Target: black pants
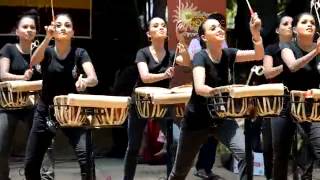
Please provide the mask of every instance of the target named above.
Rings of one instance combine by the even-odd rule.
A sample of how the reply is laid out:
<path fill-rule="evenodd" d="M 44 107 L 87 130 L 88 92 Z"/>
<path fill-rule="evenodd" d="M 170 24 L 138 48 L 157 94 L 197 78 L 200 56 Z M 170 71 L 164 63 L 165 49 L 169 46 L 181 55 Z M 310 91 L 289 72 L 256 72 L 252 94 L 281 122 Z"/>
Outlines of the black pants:
<path fill-rule="evenodd" d="M 133 180 L 135 175 L 136 168 L 137 162 L 137 156 L 140 148 L 143 135 L 143 132 L 147 122 L 147 119 L 141 119 L 138 114 L 135 105 L 131 105 L 129 110 L 128 125 L 128 145 L 124 161 L 124 180 Z M 166 131 L 166 124 L 167 120 L 165 119 L 161 119 L 157 121 L 159 121 L 161 130 L 164 134 Z"/>
<path fill-rule="evenodd" d="M 35 112 L 33 124 L 28 140 L 26 151 L 25 162 L 25 172 L 26 180 L 41 180 L 40 174 L 40 170 L 44 155 L 51 143 L 53 138 L 54 138 L 55 134 L 47 129 L 46 119 L 49 115 L 47 108 L 42 105 L 38 105 L 37 109 Z M 65 135 L 69 138 L 69 142 L 73 147 L 78 159 L 80 165 L 81 173 L 81 177 L 89 177 L 89 165 L 86 150 L 87 146 L 86 145 L 86 132 L 84 129 L 76 128 L 63 128 L 62 130 Z"/>
<path fill-rule="evenodd" d="M 208 141 L 204 144 L 201 146 L 196 164 L 196 169 L 198 170 L 203 169 L 207 172 L 205 173 L 210 173 L 212 169 L 215 162 L 217 145 L 218 145 L 218 141 L 213 136 L 209 136 L 211 137 L 208 137 Z"/>

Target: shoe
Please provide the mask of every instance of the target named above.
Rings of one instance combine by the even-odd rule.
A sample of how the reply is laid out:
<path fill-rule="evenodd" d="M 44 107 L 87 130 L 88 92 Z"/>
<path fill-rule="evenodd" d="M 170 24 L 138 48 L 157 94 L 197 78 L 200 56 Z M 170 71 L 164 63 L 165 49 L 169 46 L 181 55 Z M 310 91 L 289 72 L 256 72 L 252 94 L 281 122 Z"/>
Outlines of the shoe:
<path fill-rule="evenodd" d="M 204 169 L 201 169 L 197 170 L 194 174 L 194 176 L 196 176 L 204 180 L 224 180 L 224 178 L 220 177 L 221 176 L 214 174 L 211 170 L 208 174 Z"/>

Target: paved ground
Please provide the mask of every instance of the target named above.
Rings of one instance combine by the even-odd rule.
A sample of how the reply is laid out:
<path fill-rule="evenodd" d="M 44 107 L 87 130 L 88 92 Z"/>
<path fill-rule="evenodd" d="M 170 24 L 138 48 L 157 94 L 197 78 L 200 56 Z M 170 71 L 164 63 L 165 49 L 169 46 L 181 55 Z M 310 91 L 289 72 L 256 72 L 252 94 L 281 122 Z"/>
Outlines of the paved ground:
<path fill-rule="evenodd" d="M 121 180 L 123 173 L 123 159 L 99 158 L 95 160 L 96 164 L 96 168 L 97 180 Z M 78 164 L 75 160 L 70 159 L 68 160 L 57 160 L 55 170 L 56 180 L 80 180 Z M 161 165 L 152 165 L 139 164 L 137 168 L 136 175 L 136 180 L 164 180 L 166 176 L 166 171 L 165 166 Z M 20 160 L 15 162 L 11 162 L 11 176 L 12 180 L 24 180 L 24 177 L 19 174 L 23 174 L 23 164 Z M 238 176 L 222 167 L 218 159 L 214 168 L 214 172 L 222 177 L 226 180 L 236 180 Z M 193 175 L 194 169 L 192 169 L 188 175 L 187 180 L 201 180 Z M 320 180 L 320 169 L 315 169 L 314 180 Z M 264 180 L 265 178 L 261 176 L 255 176 L 253 180 Z M 292 179 L 290 175 L 288 179 Z"/>

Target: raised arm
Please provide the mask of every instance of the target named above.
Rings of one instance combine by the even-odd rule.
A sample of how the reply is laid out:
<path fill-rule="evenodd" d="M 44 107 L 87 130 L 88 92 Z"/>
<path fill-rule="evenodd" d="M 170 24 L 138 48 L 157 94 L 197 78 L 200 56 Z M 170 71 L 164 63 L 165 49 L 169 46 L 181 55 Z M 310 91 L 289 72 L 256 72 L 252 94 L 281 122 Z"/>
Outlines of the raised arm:
<path fill-rule="evenodd" d="M 314 49 L 304 56 L 300 57 L 301 58 L 296 59 L 292 50 L 288 48 L 284 48 L 281 52 L 281 56 L 284 61 L 292 73 L 293 72 L 297 71 L 307 64 L 319 54 L 320 50 L 320 38 L 318 38 L 316 48 Z"/>
<path fill-rule="evenodd" d="M 55 30 L 55 24 L 53 21 L 50 26 L 45 26 L 46 31 L 46 35 L 44 39 L 32 55 L 31 60 L 31 62 L 30 62 L 32 66 L 38 64 L 39 64 L 43 61 L 46 48 L 48 47 L 49 43 L 53 37 Z"/>
<path fill-rule="evenodd" d="M 183 22 L 179 21 L 178 22 L 176 26 L 176 34 L 178 42 L 177 46 L 178 50 L 177 52 L 178 54 L 176 56 L 176 60 L 175 60 L 178 65 L 185 66 L 191 66 L 191 59 L 188 50 L 188 46 L 187 42 L 185 38 L 186 29 L 182 23 Z"/>
<path fill-rule="evenodd" d="M 264 57 L 264 49 L 261 36 L 260 35 L 261 25 L 261 21 L 257 14 L 255 13 L 256 14 L 252 15 L 250 22 L 250 29 L 252 36 L 252 41 L 254 46 L 254 50 L 241 50 L 237 51 L 236 58 L 236 62 L 240 62 L 258 60 L 262 60 Z"/>
<path fill-rule="evenodd" d="M 174 74 L 174 68 L 172 67 L 169 68 L 163 73 L 156 74 L 150 73 L 147 65 L 145 62 L 138 62 L 137 64 L 139 73 L 141 80 L 145 83 L 152 83 L 160 81 L 165 79 L 172 78 Z"/>
<path fill-rule="evenodd" d="M 264 77 L 265 75 L 266 79 L 271 79 L 277 76 L 283 72 L 283 65 L 278 65 L 280 66 L 273 67 L 273 57 L 269 55 L 265 55 L 263 61 L 264 73 Z"/>

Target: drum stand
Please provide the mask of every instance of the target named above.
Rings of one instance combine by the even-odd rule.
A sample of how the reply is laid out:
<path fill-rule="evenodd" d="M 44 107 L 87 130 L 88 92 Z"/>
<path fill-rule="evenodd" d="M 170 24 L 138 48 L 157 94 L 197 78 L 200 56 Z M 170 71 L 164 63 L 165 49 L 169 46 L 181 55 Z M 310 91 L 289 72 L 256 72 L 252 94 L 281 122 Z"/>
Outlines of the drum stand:
<path fill-rule="evenodd" d="M 86 150 L 88 165 L 89 174 L 86 175 L 86 179 L 84 180 L 94 180 L 96 179 L 95 174 L 95 165 L 94 160 L 93 143 L 93 128 L 89 126 L 87 127 L 85 127 L 86 133 Z"/>
<path fill-rule="evenodd" d="M 252 136 L 253 136 L 252 129 L 252 118 L 248 117 L 246 118 L 245 119 L 244 127 L 245 141 L 245 154 L 246 158 L 245 159 L 247 166 L 246 165 L 246 170 L 247 180 L 253 180 L 253 159 Z"/>
<path fill-rule="evenodd" d="M 166 123 L 167 129 L 166 128 L 167 134 L 166 132 L 167 148 L 166 146 L 167 153 L 166 158 L 167 174 L 167 178 L 168 178 L 171 172 L 173 165 L 173 163 L 174 157 L 172 157 L 173 153 L 172 154 L 173 137 L 173 121 L 172 119 L 168 119 Z"/>

